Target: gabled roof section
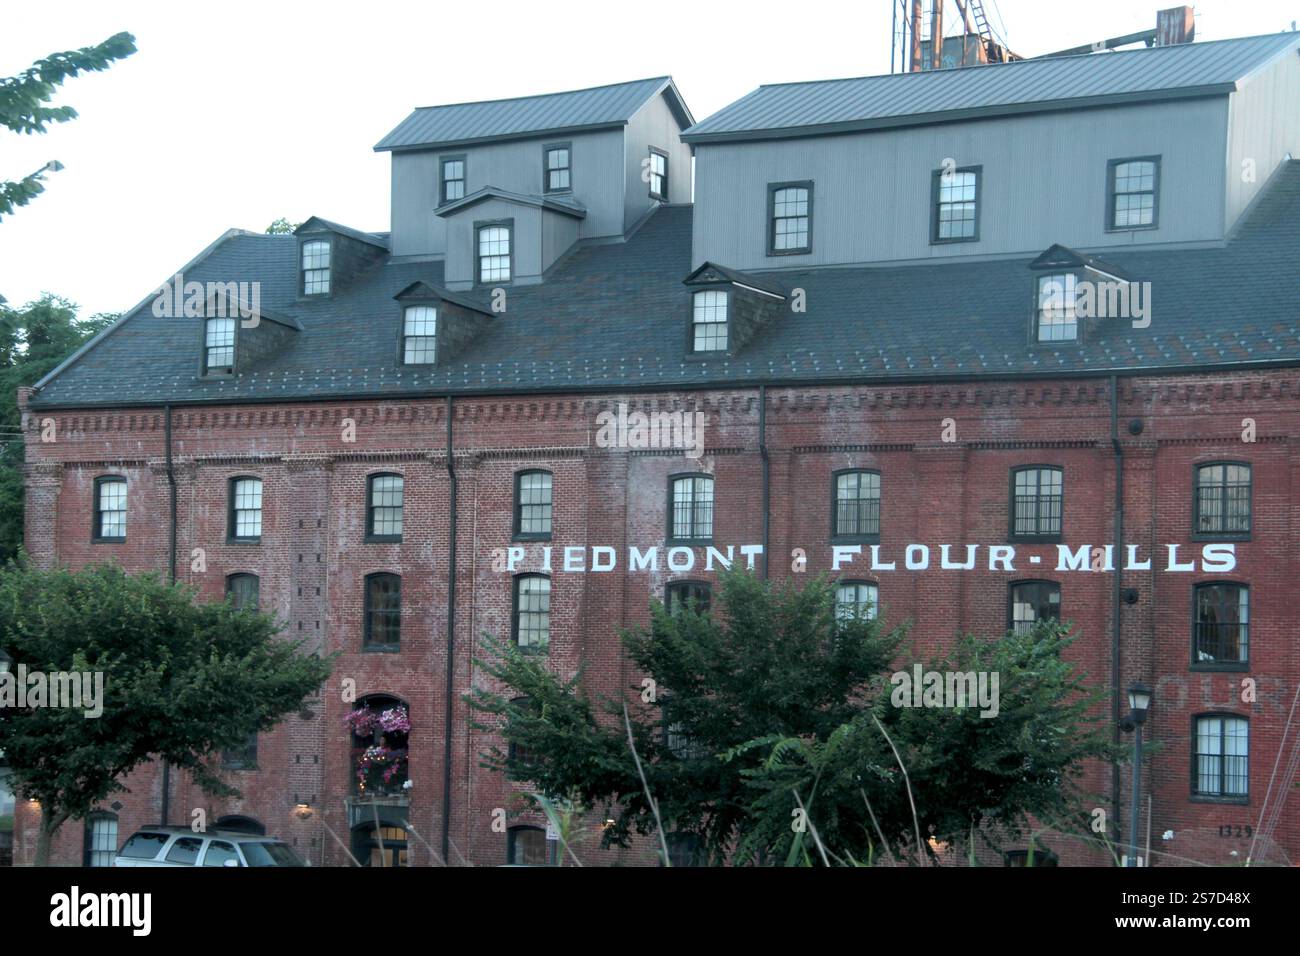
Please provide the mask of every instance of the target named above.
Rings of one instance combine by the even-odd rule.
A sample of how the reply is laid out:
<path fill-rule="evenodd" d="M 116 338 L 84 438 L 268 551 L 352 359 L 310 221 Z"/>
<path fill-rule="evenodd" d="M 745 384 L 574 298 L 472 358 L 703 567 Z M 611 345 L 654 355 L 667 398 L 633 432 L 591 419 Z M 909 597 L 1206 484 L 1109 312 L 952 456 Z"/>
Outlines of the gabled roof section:
<path fill-rule="evenodd" d="M 1029 268 L 1036 271 L 1088 269 L 1114 278 L 1127 281 L 1129 277 L 1119 267 L 1092 256 L 1074 250 L 1059 244 L 1054 244 L 1029 263 Z"/>
<path fill-rule="evenodd" d="M 688 286 L 727 283 L 736 285 L 782 298 L 786 298 L 786 291 L 771 278 L 755 276 L 706 261 L 683 280 L 683 284 Z"/>
<path fill-rule="evenodd" d="M 313 215 L 294 230 L 294 235 L 299 235 L 306 232 L 312 232 L 324 229 L 376 247 L 385 251 L 389 249 L 386 234 L 376 234 L 363 232 Z"/>
<path fill-rule="evenodd" d="M 493 313 L 481 304 L 468 298 L 450 292 L 440 287 L 432 285 L 422 280 L 417 280 L 399 291 L 393 298 L 400 301 L 415 299 L 433 299 L 449 302 L 471 311 L 478 312 L 490 317 Z"/>
<path fill-rule="evenodd" d="M 489 185 L 434 210 L 436 215 L 444 218 L 489 199 L 499 199 L 515 204 L 532 206 L 582 219 L 586 217 L 586 208 L 580 204 L 558 197 L 517 193 Z"/>
<path fill-rule="evenodd" d="M 1234 91 L 1238 82 L 1278 57 L 1297 54 L 1300 33 L 1283 33 L 1210 42 L 1183 44 L 1135 50 L 1026 60 L 945 70 L 763 86 L 688 129 L 681 138 L 692 143 L 774 139 L 936 123 L 1053 110 L 1220 95 Z"/>
<path fill-rule="evenodd" d="M 683 129 L 695 122 L 670 76 L 662 76 L 587 89 L 507 99 L 418 108 L 374 147 L 376 151 L 393 151 L 485 143 L 624 126 L 650 99 L 662 94 Z"/>

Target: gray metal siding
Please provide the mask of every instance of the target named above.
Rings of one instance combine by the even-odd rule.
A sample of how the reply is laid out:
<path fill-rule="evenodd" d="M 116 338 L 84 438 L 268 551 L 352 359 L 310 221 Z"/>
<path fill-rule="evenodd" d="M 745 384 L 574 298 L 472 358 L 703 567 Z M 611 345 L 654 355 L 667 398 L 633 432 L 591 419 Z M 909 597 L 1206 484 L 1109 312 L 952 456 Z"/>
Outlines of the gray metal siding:
<path fill-rule="evenodd" d="M 447 289 L 463 290 L 472 286 L 475 278 L 476 254 L 474 224 L 486 221 L 513 219 L 512 247 L 512 282 L 518 279 L 539 276 L 543 270 L 541 221 L 543 213 L 540 208 L 512 203 L 496 199 L 490 199 L 463 210 L 447 219 L 447 252 L 445 262 L 445 276 Z"/>
<path fill-rule="evenodd" d="M 642 163 L 648 156 L 650 146 L 658 147 L 669 155 L 669 201 L 675 203 L 687 203 L 691 201 L 691 148 L 680 140 L 681 129 L 662 94 L 647 102 L 630 120 L 625 131 L 625 189 L 623 215 L 624 232 L 641 218 L 654 202 L 649 197 L 649 186 L 642 178 Z"/>
<path fill-rule="evenodd" d="M 1223 236 L 1224 155 L 1226 135 L 1226 97 L 997 119 L 805 139 L 743 144 L 698 144 L 692 264 L 710 261 L 745 270 L 1009 254 L 1036 254 L 1055 242 L 1082 249 L 1219 239 Z M 1109 234 L 1105 228 L 1106 171 L 1108 159 L 1153 154 L 1163 155 L 1159 229 Z M 957 166 L 982 166 L 978 241 L 932 245 L 930 239 L 932 173 L 951 157 Z M 767 256 L 767 184 L 812 179 L 816 209 L 810 255 Z"/>
<path fill-rule="evenodd" d="M 1300 53 L 1270 64 L 1256 74 L 1242 81 L 1237 92 L 1230 95 L 1225 228 L 1231 229 L 1288 152 L 1294 157 L 1300 157 Z M 1253 179 L 1243 164 L 1248 160 L 1253 161 Z"/>

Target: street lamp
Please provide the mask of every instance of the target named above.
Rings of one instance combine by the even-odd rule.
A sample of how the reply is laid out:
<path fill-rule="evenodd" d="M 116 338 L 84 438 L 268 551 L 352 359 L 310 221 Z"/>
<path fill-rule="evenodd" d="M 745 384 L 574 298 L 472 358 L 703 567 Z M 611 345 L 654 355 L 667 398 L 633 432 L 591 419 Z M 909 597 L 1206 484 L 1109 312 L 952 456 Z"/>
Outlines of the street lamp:
<path fill-rule="evenodd" d="M 1127 693 L 1131 713 L 1120 725 L 1126 730 L 1133 730 L 1135 737 L 1132 784 L 1132 807 L 1130 837 L 1130 850 L 1127 862 L 1127 867 L 1136 867 L 1138 850 L 1141 788 L 1142 726 L 1146 721 L 1153 695 L 1151 688 L 1139 681 L 1128 686 Z"/>

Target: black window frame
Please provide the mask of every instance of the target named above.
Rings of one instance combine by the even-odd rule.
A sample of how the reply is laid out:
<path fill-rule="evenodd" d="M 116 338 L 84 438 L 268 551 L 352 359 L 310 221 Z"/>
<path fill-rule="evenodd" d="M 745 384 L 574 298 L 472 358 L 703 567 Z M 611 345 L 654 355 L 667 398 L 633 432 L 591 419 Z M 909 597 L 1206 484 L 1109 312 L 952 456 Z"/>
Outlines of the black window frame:
<path fill-rule="evenodd" d="M 529 768 L 536 766 L 536 755 L 526 747 L 518 746 L 514 740 L 508 740 L 507 745 L 508 760 L 517 761 Z M 517 705 L 522 709 L 527 709 L 536 712 L 536 707 L 529 696 L 523 695 L 511 699 L 511 703 Z"/>
<path fill-rule="evenodd" d="M 941 183 L 946 170 L 942 168 L 932 170 L 930 212 L 930 245 L 941 245 L 980 241 L 980 233 L 983 198 L 982 194 L 983 176 L 983 164 L 954 167 L 951 173 L 973 173 L 975 178 L 973 233 L 969 236 L 940 237 Z"/>
<path fill-rule="evenodd" d="M 545 143 L 542 148 L 542 176 L 543 194 L 564 194 L 573 192 L 573 150 L 571 141 Z M 567 150 L 567 165 L 552 169 L 549 164 L 550 154 L 558 150 Z M 554 171 L 564 171 L 568 173 L 569 185 L 562 187 L 550 187 L 550 174 Z"/>
<path fill-rule="evenodd" d="M 767 253 L 768 257 L 795 255 L 807 255 L 812 253 L 814 221 L 814 180 L 803 180 L 801 181 L 775 182 L 767 184 Z M 781 249 L 776 248 L 776 218 L 775 211 L 776 195 L 781 189 L 798 188 L 807 189 L 807 242 L 804 246 Z M 781 217 L 785 218 L 801 218 L 799 217 Z"/>
<path fill-rule="evenodd" d="M 233 604 L 238 609 L 260 611 L 260 578 L 257 574 L 250 572 L 234 572 L 225 577 L 225 597 L 229 600 L 236 596 L 238 583 L 249 581 L 253 582 L 253 602 L 251 607 L 247 604 Z"/>
<path fill-rule="evenodd" d="M 241 747 L 237 748 L 224 748 L 221 752 L 221 765 L 223 770 L 238 771 L 258 771 L 258 733 L 255 731 L 250 734 Z"/>
<path fill-rule="evenodd" d="M 872 603 L 871 613 L 864 620 L 878 620 L 880 616 L 880 585 L 878 581 L 865 578 L 847 578 L 833 581 L 834 593 L 834 610 L 836 621 L 847 620 L 847 618 L 842 618 L 839 613 L 840 604 L 839 597 L 839 588 L 844 587 L 866 587 L 874 589 L 875 599 Z"/>
<path fill-rule="evenodd" d="M 1192 540 L 1235 541 L 1248 541 L 1252 539 L 1253 531 L 1253 463 L 1241 460 L 1216 459 L 1208 461 L 1197 462 L 1193 465 L 1192 478 Z M 1246 468 L 1248 475 L 1246 501 L 1246 531 L 1211 530 L 1200 529 L 1201 517 L 1201 475 L 1203 470 L 1216 466 L 1225 467 L 1232 466 Z M 1228 513 L 1228 484 L 1226 478 L 1221 488 L 1221 516 L 1225 519 Z"/>
<path fill-rule="evenodd" d="M 1251 589 L 1248 583 L 1238 580 L 1215 580 L 1198 581 L 1192 585 L 1190 670 L 1206 672 L 1237 672 L 1250 670 L 1250 648 Z M 1245 653 L 1243 660 L 1225 660 L 1216 655 L 1216 660 L 1202 661 L 1199 657 L 1202 646 L 1202 624 L 1200 617 L 1201 594 L 1217 588 L 1235 588 L 1244 593 L 1247 619 L 1244 625 L 1239 619 L 1231 623 L 1237 627 L 1237 644 Z M 1240 593 L 1234 605 L 1240 608 Z M 1219 643 L 1220 651 L 1226 643 Z M 1220 624 L 1224 628 L 1230 624 Z"/>
<path fill-rule="evenodd" d="M 423 367 L 434 367 L 438 365 L 438 329 L 440 322 L 440 300 L 424 300 L 402 302 L 399 323 L 398 364 L 404 367 L 418 368 Z M 431 309 L 433 313 L 434 335 L 409 335 L 407 331 L 407 312 L 412 309 Z M 433 339 L 433 362 L 407 362 L 407 339 L 429 339 Z"/>
<path fill-rule="evenodd" d="M 299 237 L 297 266 L 298 270 L 298 281 L 297 285 L 299 297 L 305 299 L 316 299 L 331 298 L 335 289 L 333 275 L 337 252 L 332 234 L 312 233 Z M 314 243 L 323 243 L 327 246 L 328 264 L 324 270 L 317 269 L 309 270 L 304 267 L 303 258 L 307 246 Z M 328 273 L 326 281 L 328 287 L 322 292 L 307 292 L 307 271 L 324 271 Z"/>
<path fill-rule="evenodd" d="M 506 864 L 520 866 L 551 866 L 551 856 L 549 842 L 545 839 L 546 832 L 545 828 L 532 824 L 517 824 L 507 828 Z M 514 863 L 516 844 L 518 840 L 517 834 L 524 832 L 534 832 L 542 834 L 542 842 L 543 852 L 546 862 L 542 863 Z"/>
<path fill-rule="evenodd" d="M 664 608 L 671 614 L 676 614 L 680 608 L 691 607 L 699 613 L 710 614 L 712 595 L 712 582 L 700 579 L 681 579 L 667 582 L 664 587 Z"/>
<path fill-rule="evenodd" d="M 127 477 L 123 475 L 110 474 L 96 477 L 93 484 L 92 495 L 92 535 L 91 539 L 93 543 L 124 543 L 127 539 L 125 531 L 121 536 L 106 536 L 102 534 L 102 515 L 106 513 L 101 509 L 101 488 L 107 484 L 120 483 L 124 486 L 123 500 L 125 505 L 122 511 L 124 530 L 129 516 L 130 489 Z"/>
<path fill-rule="evenodd" d="M 1063 269 L 1035 272 L 1032 286 L 1031 317 L 1029 337 L 1029 345 L 1036 348 L 1049 349 L 1068 348 L 1081 346 L 1084 342 L 1085 330 L 1085 318 L 1078 314 L 1078 285 L 1086 280 L 1082 270 L 1070 268 Z M 1075 278 L 1074 325 L 1074 334 L 1073 338 L 1051 339 L 1039 339 L 1039 333 L 1043 311 L 1041 286 L 1043 281 L 1068 276 Z"/>
<path fill-rule="evenodd" d="M 237 313 L 223 316 L 206 316 L 201 324 L 201 348 L 202 352 L 200 369 L 202 377 L 224 378 L 234 375 L 239 356 L 239 337 L 240 321 Z M 231 360 L 229 365 L 215 366 L 209 362 L 212 347 L 208 345 L 208 330 L 211 322 L 231 322 L 232 333 L 231 350 Z"/>
<path fill-rule="evenodd" d="M 514 487 L 512 533 L 512 541 L 552 541 L 554 530 L 554 495 L 555 481 L 553 472 L 547 469 L 537 468 L 527 468 L 515 472 L 513 483 Z M 547 521 L 547 530 L 543 532 L 525 532 L 521 530 L 523 517 L 522 486 L 523 478 L 532 475 L 545 475 L 550 478 L 549 499 L 544 506 L 550 509 Z"/>
<path fill-rule="evenodd" d="M 87 815 L 84 822 L 83 839 L 83 855 L 82 866 L 88 868 L 97 868 L 112 867 L 119 850 L 118 842 L 121 834 L 120 827 L 120 818 L 117 813 L 104 810 L 96 810 Z M 114 844 L 111 851 L 94 846 L 94 824 L 98 822 L 111 822 L 114 826 Z M 108 854 L 108 862 L 97 866 L 94 862 L 95 853 Z"/>
<path fill-rule="evenodd" d="M 1107 160 L 1106 188 L 1105 232 L 1129 232 L 1155 230 L 1159 228 L 1162 168 L 1162 154 L 1116 158 Z M 1115 200 L 1121 194 L 1116 189 L 1116 173 L 1119 166 L 1135 162 L 1149 162 L 1153 163 L 1152 214 L 1151 224 L 1133 225 L 1116 225 Z M 1126 191 L 1123 195 L 1146 195 L 1145 189 L 1137 191 Z"/>
<path fill-rule="evenodd" d="M 440 207 L 464 198 L 468 194 L 467 181 L 467 173 L 468 169 L 467 154 L 462 153 L 439 156 L 439 182 L 438 191 Z M 457 162 L 461 163 L 461 177 L 449 180 L 446 175 L 446 169 L 447 163 Z M 447 198 L 447 185 L 449 181 L 461 183 L 461 197 Z"/>
<path fill-rule="evenodd" d="M 835 543 L 879 543 L 881 520 L 883 516 L 883 478 L 880 470 L 875 468 L 846 468 L 832 471 L 831 479 L 830 540 Z M 881 490 L 876 500 L 875 532 L 843 532 L 839 530 L 839 502 L 838 493 L 839 479 L 847 475 L 874 475 Z"/>
<path fill-rule="evenodd" d="M 401 489 L 402 503 L 398 507 L 401 513 L 400 520 L 404 531 L 405 476 L 401 473 L 384 471 L 368 474 L 366 480 L 366 520 L 364 542 L 369 543 L 402 543 L 403 534 L 379 534 L 374 531 L 375 512 L 378 507 L 392 507 L 391 505 L 379 506 L 374 503 L 375 481 L 380 478 L 397 478 L 401 480 Z"/>
<path fill-rule="evenodd" d="M 389 571 L 376 571 L 363 576 L 363 606 L 362 653 L 401 653 L 402 575 Z M 382 581 L 396 581 L 396 609 L 375 607 L 372 595 L 372 584 Z M 393 615 L 395 612 L 397 640 L 381 642 L 374 637 L 375 623 L 380 614 Z"/>
<path fill-rule="evenodd" d="M 514 218 L 475 221 L 472 228 L 474 285 L 481 288 L 492 288 L 511 285 L 516 275 L 516 270 L 514 232 Z M 489 228 L 505 228 L 508 232 L 508 261 L 509 276 L 505 279 L 482 280 L 482 258 L 480 254 L 480 237 L 481 231 Z"/>
<path fill-rule="evenodd" d="M 1006 612 L 1007 632 L 1015 632 L 1015 593 L 1017 588 L 1028 586 L 1047 586 L 1056 590 L 1058 614 L 1054 619 L 1059 623 L 1064 620 L 1061 610 L 1063 606 L 1063 590 L 1061 582 L 1043 578 L 1026 578 L 1012 580 L 1007 583 Z M 1036 617 L 1034 624 L 1046 619 Z M 1035 604 L 1036 608 L 1041 605 Z"/>
<path fill-rule="evenodd" d="M 726 358 L 731 354 L 732 334 L 732 325 L 731 321 L 733 301 L 732 289 L 728 286 L 716 286 L 692 290 L 688 302 L 688 316 L 686 350 L 687 355 L 697 359 L 705 360 L 715 358 Z M 722 349 L 714 349 L 696 350 L 695 345 L 695 327 L 696 297 L 706 293 L 717 293 L 722 295 L 726 314 L 725 325 L 726 347 Z M 701 323 L 709 325 L 718 323 Z"/>
<path fill-rule="evenodd" d="M 549 655 L 552 625 L 552 613 L 551 600 L 553 592 L 553 583 L 550 575 L 538 572 L 524 572 L 513 576 L 511 584 L 512 601 L 511 606 L 511 644 L 523 654 L 542 656 Z M 519 644 L 520 604 L 521 583 L 526 579 L 538 579 L 547 581 L 546 598 L 546 624 L 545 643 Z"/>
<path fill-rule="evenodd" d="M 1064 529 L 1064 473 L 1065 469 L 1063 465 L 1048 463 L 1032 463 L 1013 467 L 1009 472 L 1007 541 L 1012 542 L 1057 543 L 1063 541 Z M 1059 473 L 1061 486 L 1059 525 L 1055 532 L 1020 532 L 1016 530 L 1017 510 L 1016 480 L 1018 475 L 1030 471 L 1051 471 Z M 1036 482 L 1036 492 L 1034 496 L 1036 516 L 1036 526 L 1042 527 L 1041 503 L 1043 500 L 1041 475 Z"/>
<path fill-rule="evenodd" d="M 237 475 L 229 478 L 227 485 L 227 520 L 227 544 L 260 544 L 262 540 L 261 531 L 265 516 L 265 486 L 261 477 L 254 475 Z M 255 536 L 238 536 L 237 511 L 254 509 L 236 509 L 237 484 L 241 481 L 257 481 L 259 486 L 259 506 L 257 510 L 259 514 L 259 534 Z"/>
<path fill-rule="evenodd" d="M 717 514 L 716 479 L 711 473 L 697 471 L 669 474 L 667 481 L 667 543 L 676 546 L 704 546 L 712 544 L 714 540 L 713 532 Z M 677 481 L 688 478 L 704 478 L 710 480 L 710 510 L 709 533 L 706 537 L 693 534 L 696 530 L 695 507 L 692 501 L 691 536 L 682 537 L 675 534 L 675 485 Z"/>
<path fill-rule="evenodd" d="M 1211 710 L 1192 714 L 1190 721 L 1189 748 L 1189 798 L 1190 802 L 1245 805 L 1250 803 L 1250 777 L 1251 721 L 1249 715 L 1219 710 Z M 1201 756 L 1199 752 L 1199 724 L 1202 719 L 1239 720 L 1245 724 L 1246 740 L 1245 794 L 1210 793 L 1199 790 L 1199 764 Z M 1226 740 L 1226 726 L 1220 725 L 1220 741 L 1221 751 L 1218 755 L 1222 761 L 1219 777 L 1221 786 L 1227 783 L 1227 763 L 1223 745 Z"/>
<path fill-rule="evenodd" d="M 665 203 L 669 201 L 670 165 L 670 157 L 667 151 L 655 146 L 648 146 L 648 164 L 647 168 L 650 174 L 647 180 L 648 194 L 649 198 Z M 653 157 L 657 155 L 663 159 L 663 171 L 662 175 L 655 172 Z M 662 190 L 658 194 L 654 189 L 654 180 L 656 176 L 660 177 Z"/>

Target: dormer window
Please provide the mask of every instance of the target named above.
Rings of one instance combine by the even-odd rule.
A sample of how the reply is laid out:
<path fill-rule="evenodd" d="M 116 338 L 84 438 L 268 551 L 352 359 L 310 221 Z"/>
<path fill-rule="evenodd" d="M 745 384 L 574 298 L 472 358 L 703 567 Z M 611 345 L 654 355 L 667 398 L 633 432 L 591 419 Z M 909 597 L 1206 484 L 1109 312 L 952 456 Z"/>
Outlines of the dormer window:
<path fill-rule="evenodd" d="M 668 198 L 668 154 L 654 147 L 650 147 L 647 168 L 650 198 L 666 202 Z"/>
<path fill-rule="evenodd" d="M 1079 328 L 1076 310 L 1077 292 L 1077 275 L 1072 272 L 1040 276 L 1037 280 L 1037 306 L 1035 326 L 1035 337 L 1038 342 L 1073 342 L 1079 339 Z"/>
<path fill-rule="evenodd" d="M 805 254 L 811 252 L 812 182 L 769 184 L 769 222 L 768 255 Z"/>
<path fill-rule="evenodd" d="M 969 241 L 979 241 L 979 190 L 982 167 L 973 166 L 962 168 L 946 168 L 934 171 L 932 184 L 933 206 L 931 229 L 931 240 L 932 244 Z"/>
<path fill-rule="evenodd" d="M 1160 156 L 1109 161 L 1108 166 L 1108 205 L 1107 226 L 1108 230 L 1153 229 L 1158 225 L 1158 200 Z"/>
<path fill-rule="evenodd" d="M 567 143 L 547 145 L 544 149 L 544 192 L 562 192 L 571 190 L 571 145 Z"/>
<path fill-rule="evenodd" d="M 330 291 L 330 273 L 331 245 L 329 240 L 310 240 L 301 245 L 302 294 L 306 296 L 319 295 L 327 295 Z"/>
<path fill-rule="evenodd" d="M 725 352 L 728 345 L 728 330 L 727 317 L 728 297 L 726 291 L 714 290 L 706 290 L 693 293 L 692 333 L 692 352 Z"/>
<path fill-rule="evenodd" d="M 508 223 L 490 223 L 477 226 L 477 267 L 478 283 L 485 284 L 511 281 L 511 272 L 512 226 Z"/>
<path fill-rule="evenodd" d="M 442 157 L 441 164 L 440 205 L 461 199 L 465 196 L 466 174 L 466 160 L 464 156 Z"/>
<path fill-rule="evenodd" d="M 437 310 L 434 306 L 407 306 L 404 311 L 403 346 L 403 363 L 408 364 L 434 364 L 436 359 L 436 332 Z"/>
<path fill-rule="evenodd" d="M 236 321 L 235 317 L 217 317 L 205 319 L 204 352 L 204 371 L 208 374 L 229 374 L 233 373 Z"/>

